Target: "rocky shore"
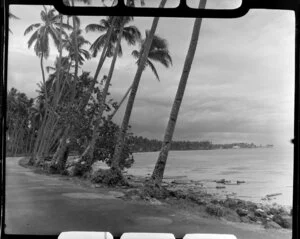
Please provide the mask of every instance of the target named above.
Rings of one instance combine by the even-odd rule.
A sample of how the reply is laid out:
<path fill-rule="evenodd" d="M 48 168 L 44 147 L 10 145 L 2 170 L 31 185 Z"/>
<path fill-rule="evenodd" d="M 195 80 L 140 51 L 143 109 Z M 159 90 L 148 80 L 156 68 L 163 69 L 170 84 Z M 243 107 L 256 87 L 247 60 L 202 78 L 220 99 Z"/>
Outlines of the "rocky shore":
<path fill-rule="evenodd" d="M 227 221 L 260 225 L 267 229 L 292 229 L 292 212 L 291 208 L 282 206 L 275 203 L 271 204 L 256 203 L 236 198 L 234 194 L 209 193 L 204 182 L 189 180 L 185 176 L 169 177 L 165 177 L 162 184 L 162 193 L 155 194 L 144 187 L 150 179 L 150 175 L 143 177 L 134 176 L 124 172 L 125 177 L 129 186 L 114 186 L 113 191 L 118 194 L 117 197 L 124 200 L 147 203 L 154 205 L 168 205 L 173 208 L 183 209 L 192 214 L 202 215 L 205 217 L 213 217 Z M 74 176 L 74 164 L 77 158 L 69 158 L 67 164 L 66 177 L 77 182 L 84 183 L 86 187 L 101 188 L 106 188 L 111 189 L 100 181 L 93 180 L 93 175 L 97 174 L 101 171 L 105 173 L 109 169 L 105 164 L 98 162 L 93 165 L 89 177 L 80 177 Z M 233 182 L 223 179 L 214 181 L 216 189 L 221 188 L 227 184 L 242 184 L 247 182 L 241 181 Z M 276 196 L 271 194 L 265 197 L 269 198 Z M 21 160 L 21 166 L 27 165 Z"/>

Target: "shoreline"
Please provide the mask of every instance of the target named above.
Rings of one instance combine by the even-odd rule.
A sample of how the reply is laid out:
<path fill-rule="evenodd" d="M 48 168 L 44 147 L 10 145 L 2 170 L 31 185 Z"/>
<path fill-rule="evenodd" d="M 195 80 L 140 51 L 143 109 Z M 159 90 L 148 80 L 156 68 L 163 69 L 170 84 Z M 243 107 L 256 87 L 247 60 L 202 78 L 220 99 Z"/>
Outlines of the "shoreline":
<path fill-rule="evenodd" d="M 92 183 L 89 179 L 73 176 L 49 174 L 42 169 L 27 165 L 28 158 L 24 157 L 19 162 L 20 166 L 32 169 L 35 173 L 42 174 L 46 174 L 51 177 L 60 176 L 84 187 L 107 189 L 116 191 L 120 199 L 133 202 L 150 204 L 156 206 L 163 205 L 167 205 L 172 208 L 184 209 L 187 213 L 194 214 L 199 214 L 205 217 L 212 217 L 217 219 L 235 223 L 243 223 L 261 226 L 266 229 L 287 230 L 291 230 L 292 226 L 292 214 L 289 208 L 276 204 L 270 205 L 261 203 L 257 203 L 225 195 L 221 196 L 217 194 L 208 193 L 201 181 L 185 180 L 183 176 L 177 176 L 177 180 L 172 177 L 167 177 L 163 180 L 162 187 L 164 192 L 162 196 L 157 196 L 152 193 L 147 191 L 144 186 L 150 177 L 135 176 L 125 173 L 124 176 L 128 180 L 129 186 L 123 186 L 109 187 L 100 183 Z"/>

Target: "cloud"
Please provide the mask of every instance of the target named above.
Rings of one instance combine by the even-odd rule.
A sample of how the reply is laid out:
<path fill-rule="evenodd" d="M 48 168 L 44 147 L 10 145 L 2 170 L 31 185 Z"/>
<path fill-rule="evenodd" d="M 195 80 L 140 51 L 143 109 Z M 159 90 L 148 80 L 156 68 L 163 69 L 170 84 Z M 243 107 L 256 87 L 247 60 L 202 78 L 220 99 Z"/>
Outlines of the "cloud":
<path fill-rule="evenodd" d="M 251 10 L 246 16 L 238 19 L 203 19 L 197 50 L 181 107 L 174 136 L 175 139 L 186 140 L 210 140 L 221 143 L 242 141 L 266 144 L 271 143 L 287 143 L 293 134 L 294 54 L 294 17 L 292 12 L 282 11 Z M 180 78 L 191 35 L 194 19 L 187 19 L 161 18 L 158 25 L 157 34 L 162 37 L 167 39 L 170 53 L 173 59 L 173 67 L 166 69 L 158 63 L 155 64 L 160 77 L 159 83 L 149 68 L 143 72 L 130 121 L 134 134 L 162 140 Z M 41 7 L 15 6 L 10 10 L 22 20 L 12 20 L 10 27 L 14 33 L 10 36 L 8 85 L 16 87 L 31 96 L 35 95 L 36 85 L 41 79 L 39 60 L 34 54 L 33 50 L 27 50 L 27 44 L 28 36 L 23 36 L 24 29 L 32 23 L 40 21 L 39 11 Z M 129 47 L 123 42 L 123 57 L 117 60 L 110 90 L 111 96 L 114 100 L 119 101 L 133 81 L 137 67 L 130 51 L 138 47 Z M 133 22 L 140 30 L 142 34 L 151 26 L 152 18 L 143 18 L 139 17 Z M 94 74 L 100 56 L 89 61 L 83 66 L 84 70 Z M 100 17 L 82 17 L 82 29 L 89 23 L 99 22 Z M 108 73 L 111 59 L 107 59 L 101 71 L 98 80 Z M 122 120 L 126 105 L 126 101 L 114 119 L 119 124 Z M 95 40 L 99 33 L 84 33 L 85 37 L 91 42 Z M 56 53 L 50 44 L 53 51 L 49 60 L 45 62 L 45 66 L 53 63 Z M 215 7 L 213 1 L 209 1 L 208 6 Z M 225 5 L 229 6 L 227 0 Z"/>

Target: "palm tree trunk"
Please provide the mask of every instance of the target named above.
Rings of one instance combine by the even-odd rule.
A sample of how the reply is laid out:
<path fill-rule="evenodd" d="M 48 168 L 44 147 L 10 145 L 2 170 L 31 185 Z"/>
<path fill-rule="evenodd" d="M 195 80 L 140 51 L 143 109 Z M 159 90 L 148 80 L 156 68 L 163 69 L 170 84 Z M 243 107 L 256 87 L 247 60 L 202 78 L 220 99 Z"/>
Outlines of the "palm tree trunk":
<path fill-rule="evenodd" d="M 111 120 L 118 111 L 125 100 L 129 94 L 131 89 L 132 89 L 132 85 L 130 85 L 130 86 L 121 100 L 117 107 L 117 108 L 114 109 L 113 113 L 109 116 L 109 120 Z"/>
<path fill-rule="evenodd" d="M 59 41 L 59 54 L 57 67 L 58 69 L 56 71 L 56 86 L 54 98 L 54 105 L 56 106 L 58 104 L 59 94 L 61 84 L 60 77 L 61 68 L 62 50 L 62 31 L 63 15 L 60 14 L 60 24 Z"/>
<path fill-rule="evenodd" d="M 114 54 L 109 71 L 108 76 L 105 83 L 105 86 L 102 93 L 100 105 L 100 109 L 97 118 L 93 132 L 92 138 L 89 145 L 88 146 L 82 156 L 83 157 L 88 157 L 88 159 L 92 161 L 97 137 L 98 136 L 98 132 L 101 122 L 103 114 L 105 109 L 106 99 L 108 92 L 108 91 L 113 74 L 120 47 L 123 34 L 124 27 L 125 21 L 123 20 L 121 27 L 120 32 L 118 36 L 117 43 Z"/>
<path fill-rule="evenodd" d="M 117 140 L 117 142 L 114 153 L 111 167 L 113 171 L 120 175 L 121 171 L 119 164 L 121 157 L 124 145 L 125 139 L 126 134 L 129 123 L 129 121 L 134 103 L 135 98 L 144 67 L 147 59 L 152 42 L 157 26 L 159 21 L 159 17 L 155 17 L 153 20 L 150 32 L 146 40 L 145 47 L 135 76 L 133 81 L 131 93 L 129 97 L 122 124 Z M 167 1 L 168 0 L 162 0 L 159 7 L 163 8 Z"/>
<path fill-rule="evenodd" d="M 71 100 L 72 102 L 75 97 L 76 85 L 78 81 L 78 70 L 79 64 L 78 47 L 77 32 L 78 28 L 77 30 L 78 27 L 76 23 L 75 17 L 74 15 L 72 19 L 73 21 L 73 27 L 74 35 L 74 39 L 75 47 L 74 45 L 75 53 L 75 65 L 74 80 L 75 80 L 73 85 L 72 90 Z M 74 0 L 72 0 L 72 4 L 74 7 Z"/>
<path fill-rule="evenodd" d="M 197 47 L 199 36 L 202 20 L 201 18 L 195 19 L 193 30 L 189 47 L 186 57 L 181 77 L 175 98 L 170 115 L 167 127 L 165 133 L 164 139 L 160 153 L 153 172 L 151 178 L 151 179 L 155 186 L 160 187 L 162 181 L 165 168 L 168 156 L 168 153 L 170 149 L 173 135 L 175 128 L 178 115 L 183 98 L 187 82 L 193 61 L 194 57 Z M 208 0 L 201 0 L 198 8 L 205 8 L 206 2 Z"/>
<path fill-rule="evenodd" d="M 53 157 L 51 164 L 56 168 L 58 172 L 62 173 L 65 168 L 66 161 L 64 156 L 67 150 L 67 139 L 69 134 L 70 126 L 71 125 L 68 125 L 64 133 L 62 138 L 61 139 L 58 147 Z"/>
<path fill-rule="evenodd" d="M 47 110 L 48 106 L 48 102 L 49 104 L 48 99 L 48 94 L 46 86 L 45 74 L 44 70 L 43 61 L 44 55 L 42 51 L 40 59 L 40 65 L 42 73 L 43 85 L 44 83 L 45 91 L 45 100 L 46 104 L 45 105 Z"/>

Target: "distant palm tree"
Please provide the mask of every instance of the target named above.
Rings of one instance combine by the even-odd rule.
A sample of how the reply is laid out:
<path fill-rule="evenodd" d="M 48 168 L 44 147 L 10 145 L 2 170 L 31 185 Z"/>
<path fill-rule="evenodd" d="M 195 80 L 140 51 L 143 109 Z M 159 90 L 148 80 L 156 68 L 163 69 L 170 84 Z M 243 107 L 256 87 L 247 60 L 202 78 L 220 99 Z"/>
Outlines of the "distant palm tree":
<path fill-rule="evenodd" d="M 172 59 L 169 53 L 167 41 L 164 39 L 156 35 L 154 35 L 147 59 L 144 66 L 144 71 L 147 66 L 149 66 L 152 71 L 159 82 L 160 79 L 154 64 L 152 61 L 154 61 L 160 63 L 166 67 L 167 69 L 172 63 Z M 146 39 L 149 33 L 150 32 L 146 31 L 146 38 L 141 41 L 140 47 L 139 51 L 135 50 L 131 53 L 137 60 L 137 65 L 139 65 L 140 60 L 143 50 L 145 46 Z M 128 88 L 128 89 L 120 102 L 113 112 L 110 116 L 110 119 L 112 119 L 127 97 L 130 92 L 132 85 Z"/>
<path fill-rule="evenodd" d="M 173 136 L 176 124 L 177 119 L 184 94 L 187 82 L 197 47 L 201 26 L 202 22 L 202 18 L 195 18 L 192 34 L 188 51 L 186 56 L 182 73 L 178 87 L 177 91 L 172 107 L 167 127 L 165 131 L 164 141 L 153 172 L 151 178 L 153 185 L 160 188 L 163 177 L 166 164 L 167 163 L 168 153 L 170 149 Z M 206 5 L 207 0 L 200 0 L 198 9 L 204 9 Z"/>

